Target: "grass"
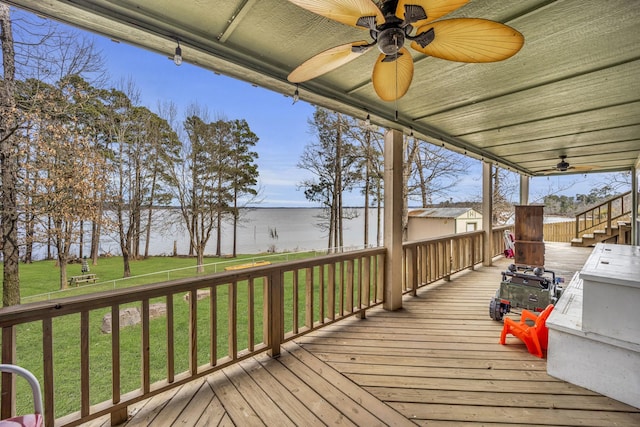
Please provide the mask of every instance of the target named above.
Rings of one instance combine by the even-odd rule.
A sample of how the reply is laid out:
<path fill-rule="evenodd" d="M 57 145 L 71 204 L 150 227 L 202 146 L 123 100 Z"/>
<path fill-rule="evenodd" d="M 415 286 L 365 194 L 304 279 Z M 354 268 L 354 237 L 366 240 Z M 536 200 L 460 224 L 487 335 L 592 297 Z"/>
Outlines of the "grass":
<path fill-rule="evenodd" d="M 197 276 L 195 258 L 183 257 L 151 257 L 130 262 L 131 278 L 123 278 L 123 262 L 122 257 L 99 258 L 97 265 L 90 265 L 90 273 L 97 275 L 98 281 L 93 285 L 84 285 L 66 290 L 60 290 L 60 270 L 52 260 L 40 261 L 29 264 L 20 264 L 20 290 L 22 303 L 97 292 L 107 290 Z M 223 271 L 225 267 L 241 264 L 256 260 L 268 260 L 272 262 L 279 262 L 306 258 L 316 255 L 312 252 L 302 252 L 298 253 L 254 255 L 240 255 L 236 258 L 231 259 L 213 258 L 204 258 L 204 274 L 208 274 Z M 67 278 L 81 274 L 81 264 L 68 264 L 67 269 Z M 0 275 L 3 270 L 0 263 Z"/>
<path fill-rule="evenodd" d="M 71 315 L 54 319 L 54 378 L 56 394 L 55 408 L 56 418 L 79 410 L 80 370 L 80 315 Z M 101 258 L 97 266 L 91 266 L 91 273 L 95 273 L 109 290 L 114 282 L 118 287 L 135 285 L 197 275 L 193 258 L 155 257 L 131 263 L 131 270 L 134 277 L 126 281 L 119 280 L 122 275 L 122 258 Z M 94 404 L 111 399 L 111 335 L 102 333 L 100 329 L 103 317 L 109 309 L 90 311 L 90 403 Z M 141 347 L 141 326 L 137 325 L 120 329 L 121 391 L 125 393 L 140 387 Z M 59 270 L 51 260 L 20 266 L 21 292 L 25 300 L 57 290 L 59 286 Z M 42 382 L 42 326 L 38 322 L 18 326 L 16 349 L 17 363 L 33 372 Z M 173 295 L 175 343 L 175 373 L 188 370 L 189 331 L 189 305 L 184 302 L 183 295 Z M 166 316 L 150 321 L 151 383 L 166 378 L 167 331 Z M 217 289 L 217 359 L 228 355 L 228 284 Z M 205 365 L 210 361 L 210 338 L 209 329 L 210 303 L 208 298 L 198 302 L 198 366 Z M 238 282 L 238 349 L 246 348 L 248 343 L 248 282 Z M 294 314 L 294 286 L 291 272 L 285 275 L 285 330 L 292 330 Z M 254 311 L 255 315 L 255 344 L 262 342 L 262 285 L 258 282 L 255 287 Z M 245 263 L 255 260 L 256 256 L 244 256 L 231 260 L 205 259 L 212 262 L 205 269 L 206 274 L 223 270 L 225 266 Z M 306 290 L 303 273 L 299 273 L 297 315 L 299 325 L 304 325 L 306 310 Z M 18 383 L 18 411 L 28 411 L 31 404 L 26 384 Z M 317 267 L 314 272 L 314 320 L 318 320 L 319 288 L 319 275 Z M 269 258 L 272 262 L 306 258 L 315 254 L 303 253 Z M 99 286 L 83 286 L 64 292 L 64 296 L 79 292 L 85 293 L 103 289 Z M 71 264 L 68 269 L 68 276 L 81 274 L 81 264 Z M 139 303 L 131 305 L 141 308 Z"/>

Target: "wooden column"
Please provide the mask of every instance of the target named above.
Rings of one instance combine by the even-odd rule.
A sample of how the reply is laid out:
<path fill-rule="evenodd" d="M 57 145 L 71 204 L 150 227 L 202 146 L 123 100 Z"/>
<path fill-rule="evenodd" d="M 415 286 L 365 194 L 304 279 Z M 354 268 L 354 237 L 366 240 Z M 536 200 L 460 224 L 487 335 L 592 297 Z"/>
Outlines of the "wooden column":
<path fill-rule="evenodd" d="M 632 186 L 631 201 L 632 205 L 631 210 L 631 245 L 640 246 L 640 213 L 638 209 L 639 200 L 638 195 L 640 183 L 640 157 L 639 157 L 634 168 L 631 171 L 632 176 L 631 182 Z"/>
<path fill-rule="evenodd" d="M 492 213 L 493 209 L 492 172 L 492 164 L 489 162 L 483 161 L 482 194 L 482 225 L 484 237 L 483 246 L 483 266 L 492 266 Z"/>
<path fill-rule="evenodd" d="M 520 175 L 520 205 L 528 205 L 529 203 L 529 182 L 530 178 L 529 177 L 524 175 Z"/>
<path fill-rule="evenodd" d="M 384 144 L 384 244 L 387 250 L 387 254 L 385 258 L 384 309 L 389 310 L 396 310 L 402 308 L 402 217 L 403 195 L 402 187 L 403 181 L 403 134 L 397 130 L 386 130 Z"/>

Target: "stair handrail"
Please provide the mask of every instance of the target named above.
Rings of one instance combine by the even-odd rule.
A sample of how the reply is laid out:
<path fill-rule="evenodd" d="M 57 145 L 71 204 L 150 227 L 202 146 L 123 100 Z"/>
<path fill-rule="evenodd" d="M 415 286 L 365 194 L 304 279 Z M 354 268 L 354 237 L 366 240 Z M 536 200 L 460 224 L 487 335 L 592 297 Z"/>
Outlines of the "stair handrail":
<path fill-rule="evenodd" d="M 611 235 L 612 229 L 612 222 L 631 213 L 631 202 L 627 203 L 628 207 L 625 211 L 625 197 L 632 195 L 630 190 L 628 192 L 613 196 L 607 199 L 601 203 L 576 214 L 575 227 L 575 237 L 580 238 L 580 233 L 584 233 L 588 230 L 596 227 L 606 222 L 606 232 Z M 612 215 L 612 205 L 620 198 L 620 214 L 615 216 Z M 606 206 L 606 217 L 603 221 L 602 208 Z M 591 220 L 591 224 L 587 227 L 587 217 L 590 213 Z M 594 218 L 594 215 L 597 210 L 597 223 Z"/>

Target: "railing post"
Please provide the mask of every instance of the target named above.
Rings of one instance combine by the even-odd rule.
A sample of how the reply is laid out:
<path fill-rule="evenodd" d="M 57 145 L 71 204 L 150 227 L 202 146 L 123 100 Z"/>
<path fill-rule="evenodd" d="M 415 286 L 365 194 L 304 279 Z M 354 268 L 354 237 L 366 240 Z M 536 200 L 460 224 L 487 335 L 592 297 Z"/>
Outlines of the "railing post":
<path fill-rule="evenodd" d="M 417 246 L 405 247 L 406 267 L 406 287 L 410 289 L 413 297 L 417 295 L 418 282 L 417 277 L 417 257 L 415 251 L 417 250 Z"/>
<path fill-rule="evenodd" d="M 0 416 L 3 419 L 11 418 L 15 413 L 15 375 L 7 372 L 2 373 L 1 390 Z M 7 326 L 2 329 L 2 364 L 15 364 L 16 360 L 15 341 L 15 327 L 11 326 Z"/>
<path fill-rule="evenodd" d="M 607 235 L 611 235 L 612 233 L 612 202 L 610 199 L 607 203 L 607 222 L 606 229 Z"/>
<path fill-rule="evenodd" d="M 474 270 L 475 269 L 476 251 L 476 243 L 478 239 L 475 236 L 470 238 L 471 242 L 470 255 L 471 259 L 470 264 L 470 270 Z"/>
<path fill-rule="evenodd" d="M 282 281 L 282 274 L 281 270 L 274 270 L 269 277 L 269 284 L 267 298 L 267 302 L 269 309 L 269 316 L 268 321 L 269 329 L 268 344 L 269 348 L 268 353 L 270 357 L 279 357 L 281 350 L 281 345 L 283 338 L 283 304 Z"/>

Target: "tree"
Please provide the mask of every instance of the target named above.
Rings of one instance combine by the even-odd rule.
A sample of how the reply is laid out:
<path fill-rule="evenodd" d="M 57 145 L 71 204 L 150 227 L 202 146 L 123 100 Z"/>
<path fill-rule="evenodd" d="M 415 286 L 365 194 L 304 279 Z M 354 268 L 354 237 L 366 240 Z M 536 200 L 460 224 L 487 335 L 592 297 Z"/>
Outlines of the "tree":
<path fill-rule="evenodd" d="M 3 277 L 3 306 L 20 304 L 19 275 L 18 210 L 16 202 L 18 145 L 14 134 L 18 124 L 15 100 L 15 54 L 9 6 L 0 3 L 0 40 L 2 45 L 3 65 L 4 74 L 0 91 L 0 152 L 1 182 L 0 199 L 2 235 Z"/>
<path fill-rule="evenodd" d="M 32 178 L 24 170 L 20 170 L 18 154 L 22 138 L 31 138 L 27 133 L 27 122 L 32 121 L 40 99 L 33 93 L 16 101 L 16 75 L 24 80 L 33 79 L 53 84 L 69 75 L 87 73 L 91 73 L 96 80 L 103 76 L 103 68 L 100 55 L 96 53 L 92 43 L 88 39 L 73 32 L 63 31 L 55 22 L 37 18 L 28 18 L 23 14 L 16 20 L 11 18 L 9 6 L 0 3 L 0 40 L 2 45 L 3 65 L 3 75 L 0 92 L 0 162 L 2 167 L 0 201 L 2 237 L 1 237 L 4 265 L 3 292 L 5 305 L 19 303 L 19 281 L 18 277 L 19 245 L 18 237 L 19 219 L 17 204 L 21 182 L 19 180 L 20 175 L 28 180 L 23 182 L 22 188 L 30 192 L 34 189 Z M 30 204 L 23 204 L 25 217 L 26 261 L 30 261 L 31 243 L 34 238 L 36 218 Z M 30 202 L 26 194 L 22 201 Z"/>
<path fill-rule="evenodd" d="M 156 203 L 167 204 L 171 201 L 171 193 L 163 184 L 165 183 L 163 179 L 164 175 L 163 171 L 171 167 L 172 163 L 178 159 L 180 147 L 178 137 L 167 120 L 155 114 L 147 114 L 147 120 L 144 124 L 149 144 L 148 166 L 150 174 L 149 178 L 150 180 L 148 194 L 145 205 L 147 209 L 147 219 L 144 257 L 149 257 L 149 246 L 151 238 L 153 209 Z"/>
<path fill-rule="evenodd" d="M 106 138 L 108 146 L 112 153 L 111 157 L 114 167 L 117 172 L 113 178 L 112 192 L 115 197 L 111 203 L 116 215 L 120 248 L 123 258 L 123 277 L 129 277 L 131 273 L 130 262 L 139 258 L 141 253 L 141 240 L 146 229 L 148 245 L 154 203 L 158 197 L 166 201 L 170 198 L 161 188 L 162 171 L 177 157 L 177 151 L 179 146 L 177 136 L 167 121 L 145 107 L 137 106 L 139 96 L 133 81 L 121 82 L 119 90 L 112 89 L 105 97 L 107 114 Z M 147 209 L 146 226 L 143 225 L 143 213 Z"/>
<path fill-rule="evenodd" d="M 71 244 L 79 242 L 80 224 L 83 220 L 97 220 L 100 197 L 107 182 L 107 168 L 103 153 L 95 149 L 90 139 L 90 135 L 81 119 L 84 101 L 92 95 L 82 79 L 72 76 L 60 82 L 58 86 L 49 86 L 47 91 L 40 90 L 38 103 L 39 107 L 37 120 L 32 121 L 34 126 L 30 133 L 32 149 L 35 153 L 33 162 L 26 166 L 33 180 L 33 193 L 31 197 L 38 218 L 51 218 L 51 227 L 46 231 L 52 238 L 56 249 L 58 264 L 60 268 L 60 289 L 67 287 L 66 267 L 70 257 Z M 49 227 L 48 223 L 41 228 Z"/>
<path fill-rule="evenodd" d="M 349 128 L 351 138 L 360 145 L 357 168 L 361 173 L 362 191 L 364 198 L 364 247 L 369 247 L 369 229 L 370 205 L 374 202 L 377 209 L 377 218 L 376 231 L 377 237 L 376 246 L 380 246 L 381 242 L 381 219 L 383 180 L 383 166 L 384 162 L 383 153 L 383 134 L 379 128 L 373 126 L 365 121 L 354 121 L 354 125 Z"/>
<path fill-rule="evenodd" d="M 513 205 L 513 199 L 518 190 L 517 174 L 496 166 L 492 166 L 493 194 L 493 201 L 492 224 L 500 225 L 505 223 L 516 214 Z"/>
<path fill-rule="evenodd" d="M 455 189 L 459 176 L 467 172 L 470 164 L 467 158 L 443 147 L 425 142 L 410 135 L 405 137 L 405 152 L 403 192 L 405 201 L 403 212 L 403 232 L 406 233 L 408 222 L 408 203 L 412 200 L 420 200 L 421 206 L 425 207 L 433 204 L 436 198 L 447 197 L 450 191 Z"/>
<path fill-rule="evenodd" d="M 321 218 L 320 227 L 328 231 L 328 249 L 332 250 L 342 247 L 343 220 L 354 214 L 345 213 L 342 203 L 342 193 L 353 189 L 361 176 L 357 168 L 357 149 L 349 137 L 349 121 L 341 113 L 334 113 L 322 108 L 317 108 L 310 124 L 311 130 L 317 137 L 317 141 L 306 146 L 298 163 L 298 168 L 304 169 L 312 173 L 314 177 L 303 181 L 299 185 L 305 191 L 305 196 L 308 200 L 320 203 L 325 210 L 324 218 Z"/>
<path fill-rule="evenodd" d="M 218 223 L 218 215 L 220 211 L 219 197 L 216 193 L 220 186 L 219 181 L 217 160 L 214 156 L 214 140 L 212 132 L 214 126 L 206 122 L 208 113 L 197 105 L 191 105 L 184 126 L 187 137 L 183 142 L 181 161 L 175 163 L 173 168 L 168 172 L 168 180 L 180 207 L 180 212 L 189 234 L 190 240 L 190 247 L 195 253 L 199 272 L 203 272 L 204 251 L 213 231 Z"/>
<path fill-rule="evenodd" d="M 233 195 L 232 183 L 234 170 L 232 165 L 231 150 L 233 135 L 232 124 L 224 119 L 219 118 L 214 122 L 207 124 L 207 133 L 209 140 L 206 149 L 208 152 L 208 165 L 203 167 L 209 167 L 213 177 L 214 183 L 211 194 L 215 210 L 216 228 L 216 256 L 221 256 L 222 232 L 222 222 L 225 215 L 230 212 Z"/>
<path fill-rule="evenodd" d="M 257 184 L 258 168 L 255 161 L 258 157 L 257 153 L 251 150 L 257 143 L 259 139 L 250 129 L 245 119 L 232 121 L 231 126 L 232 134 L 230 150 L 230 161 L 232 179 L 231 186 L 233 205 L 231 210 L 233 223 L 233 244 L 232 255 L 234 258 L 237 254 L 237 228 L 240 217 L 240 209 L 239 202 L 243 197 L 248 196 L 251 202 L 258 195 L 258 191 L 254 188 Z"/>

